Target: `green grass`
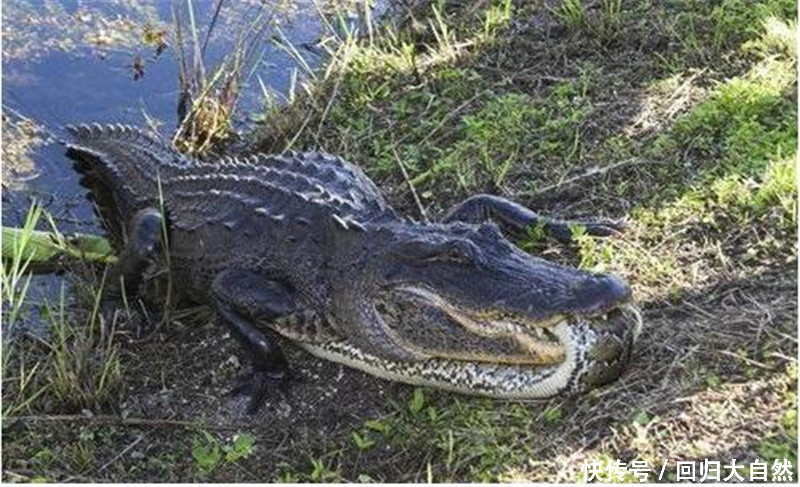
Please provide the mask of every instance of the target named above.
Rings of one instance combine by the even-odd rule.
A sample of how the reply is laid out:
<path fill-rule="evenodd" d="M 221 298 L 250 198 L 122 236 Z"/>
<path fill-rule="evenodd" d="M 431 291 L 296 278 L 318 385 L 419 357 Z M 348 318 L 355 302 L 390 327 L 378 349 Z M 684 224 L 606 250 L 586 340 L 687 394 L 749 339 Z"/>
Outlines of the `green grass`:
<path fill-rule="evenodd" d="M 441 181 L 451 177 L 466 192 L 479 188 L 482 181 L 488 181 L 492 188 L 502 187 L 509 172 L 520 162 L 521 154 L 527 152 L 529 157 L 544 158 L 560 158 L 567 166 L 576 152 L 579 141 L 576 133 L 574 142 L 570 139 L 588 109 L 583 106 L 574 106 L 569 99 L 573 87 L 558 85 L 553 90 L 552 102 L 544 106 L 521 94 L 507 94 L 490 101 L 478 111 L 462 118 L 462 128 L 459 139 L 429 168 L 412 178 L 412 183 L 419 186 L 432 179 Z"/>
<path fill-rule="evenodd" d="M 206 478 L 225 464 L 232 464 L 253 454 L 255 441 L 254 436 L 247 434 L 235 435 L 228 443 L 222 443 L 212 434 L 207 431 L 202 431 L 201 434 L 195 435 L 192 441 L 191 452 L 197 474 L 201 478 Z"/>
<path fill-rule="evenodd" d="M 3 253 L 11 256 L 4 259 L 0 268 L 3 287 L 3 298 L 7 330 L 13 329 L 22 310 L 30 283 L 32 277 L 28 269 L 36 254 L 26 251 L 32 243 L 35 229 L 42 215 L 42 208 L 37 205 L 33 205 L 26 215 L 25 221 L 16 239 L 12 241 L 10 245 L 5 241 L 8 251 Z"/>
<path fill-rule="evenodd" d="M 115 341 L 116 332 L 114 319 L 107 321 L 99 315 L 100 300 L 102 293 L 102 284 L 99 290 L 94 291 L 95 299 L 92 310 L 84 323 L 75 320 L 75 316 L 66 310 L 66 296 L 63 285 L 57 307 L 46 304 L 43 313 L 52 335 L 42 342 L 50 350 L 46 360 L 51 363 L 47 381 L 60 407 L 74 410 L 87 409 L 99 409 L 116 403 L 123 372 L 118 347 Z"/>
<path fill-rule="evenodd" d="M 58 231 L 52 218 L 35 204 L 29 211 L 24 225 L 13 242 L 10 259 L 3 259 L 2 274 L 5 325 L 3 345 L 3 416 L 7 417 L 26 412 L 91 409 L 104 408 L 116 402 L 116 394 L 121 386 L 122 370 L 117 343 L 114 319 L 106 321 L 99 313 L 103 282 L 94 287 L 87 280 L 79 297 L 87 298 L 85 310 L 77 309 L 70 305 L 64 282 L 55 304 L 45 299 L 40 303 L 29 299 L 28 292 L 32 277 L 28 268 L 37 252 L 29 247 L 37 245 L 35 229 L 43 217 L 49 222 L 50 230 L 62 243 L 65 239 Z M 46 326 L 44 333 L 35 333 L 25 328 L 31 326 L 31 319 L 41 320 Z"/>
<path fill-rule="evenodd" d="M 752 68 L 743 75 L 717 84 L 705 100 L 677 121 L 673 128 L 642 147 L 642 152 L 651 158 L 666 162 L 656 168 L 659 178 L 664 181 L 640 206 L 632 211 L 635 234 L 647 244 L 633 247 L 622 241 L 599 242 L 595 239 L 579 237 L 582 266 L 598 270 L 614 270 L 636 276 L 637 283 L 673 295 L 682 275 L 696 270 L 681 267 L 681 252 L 663 252 L 653 256 L 643 249 L 676 241 L 675 232 L 690 232 L 694 235 L 703 235 L 709 248 L 715 246 L 733 231 L 764 224 L 769 230 L 746 245 L 748 253 L 737 257 L 745 261 L 760 255 L 791 254 L 794 248 L 785 236 L 793 233 L 797 223 L 796 153 L 797 135 L 797 109 L 792 94 L 796 86 L 796 60 L 781 49 L 772 48 L 762 52 Z M 769 31 L 749 45 L 780 46 Z"/>
<path fill-rule="evenodd" d="M 3 400 L 2 412 L 5 417 L 28 409 L 46 390 L 47 386 L 42 383 L 43 365 L 37 361 L 25 347 L 8 339 L 11 334 L 17 331 L 18 324 L 27 312 L 27 296 L 32 277 L 28 269 L 34 255 L 27 251 L 37 225 L 42 216 L 42 208 L 34 204 L 28 212 L 18 237 L 10 246 L 10 258 L 4 259 L 0 268 L 2 281 L 4 331 L 2 344 L 3 350 L 2 358 Z"/>
<path fill-rule="evenodd" d="M 585 19 L 585 7 L 582 0 L 562 0 L 561 4 L 554 10 L 554 14 L 570 29 L 573 31 L 577 31 L 584 25 Z"/>

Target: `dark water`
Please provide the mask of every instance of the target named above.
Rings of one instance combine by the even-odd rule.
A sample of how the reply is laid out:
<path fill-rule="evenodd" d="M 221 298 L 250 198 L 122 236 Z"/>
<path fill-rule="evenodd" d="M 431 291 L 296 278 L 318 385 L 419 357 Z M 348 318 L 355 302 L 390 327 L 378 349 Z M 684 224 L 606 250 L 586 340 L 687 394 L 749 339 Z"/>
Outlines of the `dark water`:
<path fill-rule="evenodd" d="M 60 136 L 60 126 L 72 123 L 111 122 L 143 126 L 147 116 L 159 122 L 161 134 L 169 138 L 177 123 L 179 61 L 173 15 L 182 18 L 184 45 L 188 46 L 189 7 L 192 6 L 201 44 L 218 5 L 217 0 L 98 1 L 5 0 L 2 4 L 3 21 L 2 100 L 4 118 L 10 120 L 29 119 L 42 127 L 45 135 Z M 231 51 L 239 35 L 261 18 L 263 28 L 254 49 L 253 61 L 245 71 L 235 126 L 245 132 L 251 125 L 252 116 L 263 112 L 265 87 L 278 103 L 286 100 L 295 70 L 297 89 L 307 77 L 296 60 L 270 40 L 281 32 L 299 51 L 313 69 L 321 68 L 326 60 L 320 50 L 312 48 L 326 33 L 318 8 L 312 0 L 281 1 L 229 0 L 223 2 L 204 57 L 208 73 Z M 63 232 L 80 231 L 101 234 L 96 217 L 61 146 L 53 142 L 44 142 L 28 153 L 35 166 L 23 182 L 7 180 L 4 173 L 2 204 L 3 226 L 20 226 L 32 200 L 43 203 Z M 156 31 L 165 30 L 167 47 L 157 56 L 156 43 L 145 44 L 142 33 L 148 24 Z M 54 280 L 37 278 L 37 287 L 52 288 Z M 13 131 L 5 130 L 3 137 L 4 150 L 12 141 Z M 344 18 L 356 24 L 358 17 L 352 6 Z M 143 76 L 134 76 L 137 57 L 143 62 Z M 331 5 L 331 1 L 319 0 L 318 5 Z M 376 18 L 381 7 L 371 11 Z"/>

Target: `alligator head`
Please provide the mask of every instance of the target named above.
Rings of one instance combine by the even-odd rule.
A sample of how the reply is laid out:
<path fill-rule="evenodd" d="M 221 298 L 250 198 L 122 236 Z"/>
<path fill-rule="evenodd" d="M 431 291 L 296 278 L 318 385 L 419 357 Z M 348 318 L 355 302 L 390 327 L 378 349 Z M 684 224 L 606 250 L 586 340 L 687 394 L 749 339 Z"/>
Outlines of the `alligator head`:
<path fill-rule="evenodd" d="M 523 398 L 546 397 L 565 390 L 580 391 L 609 382 L 620 375 L 629 359 L 630 351 L 641 324 L 639 314 L 631 304 L 631 290 L 625 282 L 612 275 L 594 274 L 535 258 L 507 241 L 494 224 L 475 225 L 460 223 L 427 225 L 395 223 L 365 230 L 344 232 L 332 244 L 337 250 L 333 285 L 336 326 L 342 339 L 328 343 L 303 345 L 313 353 L 389 379 L 496 397 Z"/>

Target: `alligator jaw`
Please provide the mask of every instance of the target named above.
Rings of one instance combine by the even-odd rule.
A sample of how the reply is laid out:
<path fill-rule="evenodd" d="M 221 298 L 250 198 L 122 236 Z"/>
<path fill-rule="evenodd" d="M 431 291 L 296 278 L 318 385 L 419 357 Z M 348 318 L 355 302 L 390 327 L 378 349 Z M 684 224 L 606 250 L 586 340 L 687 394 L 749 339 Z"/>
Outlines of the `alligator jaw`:
<path fill-rule="evenodd" d="M 415 385 L 435 387 L 459 393 L 505 399 L 533 399 L 550 397 L 570 389 L 577 379 L 576 374 L 580 369 L 581 353 L 575 331 L 565 322 L 554 327 L 553 332 L 565 345 L 565 359 L 557 365 L 525 366 L 433 358 L 418 361 L 404 362 L 386 360 L 367 353 L 345 341 L 332 342 L 321 344 L 299 343 L 300 346 L 315 356 L 361 370 L 374 376 Z"/>
<path fill-rule="evenodd" d="M 547 398 L 562 393 L 580 393 L 608 383 L 617 378 L 624 370 L 630 357 L 632 347 L 641 329 L 642 319 L 640 312 L 631 304 L 620 306 L 620 313 L 611 315 L 609 324 L 622 325 L 604 330 L 595 326 L 599 321 L 576 317 L 557 323 L 550 330 L 563 346 L 564 354 L 563 360 L 556 364 L 538 365 L 525 365 L 456 360 L 445 358 L 430 358 L 417 361 L 399 361 L 387 360 L 365 352 L 345 340 L 314 344 L 298 342 L 300 346 L 315 356 L 361 370 L 374 376 L 415 385 L 435 387 L 465 394 L 517 400 Z M 614 357 L 607 354 L 609 342 L 620 344 Z"/>

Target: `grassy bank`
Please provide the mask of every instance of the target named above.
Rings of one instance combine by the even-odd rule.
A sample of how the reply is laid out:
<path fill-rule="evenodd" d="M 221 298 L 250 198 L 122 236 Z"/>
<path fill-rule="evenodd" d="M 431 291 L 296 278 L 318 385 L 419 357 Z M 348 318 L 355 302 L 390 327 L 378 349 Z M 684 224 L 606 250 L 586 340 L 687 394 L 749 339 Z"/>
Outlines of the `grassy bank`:
<path fill-rule="evenodd" d="M 242 365 L 233 357 L 237 349 L 208 321 L 179 317 L 153 339 L 138 339 L 124 329 L 111 349 L 120 365 L 112 400 L 66 406 L 48 389 L 49 404 L 31 400 L 12 412 L 19 419 L 4 426 L 4 476 L 8 479 L 287 481 L 580 481 L 583 461 L 647 460 L 657 477 L 664 459 L 670 461 L 663 480 L 675 480 L 675 461 L 751 461 L 797 460 L 796 185 L 797 101 L 796 2 L 784 0 L 661 1 L 571 0 L 523 2 L 495 1 L 426 3 L 359 34 L 338 27 L 323 44 L 333 56 L 327 71 L 290 105 L 269 110 L 252 143 L 258 150 L 325 149 L 361 165 L 400 210 L 415 218 L 435 218 L 441 211 L 476 192 L 498 193 L 547 214 L 566 217 L 603 216 L 628 219 L 627 234 L 610 240 L 577 234 L 573 246 L 550 241 L 534 229 L 518 244 L 538 255 L 590 269 L 616 272 L 628 278 L 644 311 L 645 327 L 629 371 L 620 381 L 584 397 L 525 403 L 492 401 L 392 384 L 316 360 L 289 346 L 289 358 L 304 379 L 293 401 L 274 400 L 254 418 L 244 414 L 244 402 L 223 395 Z M 4 379 L 49 378 L 24 368 L 18 375 L 5 372 Z"/>

